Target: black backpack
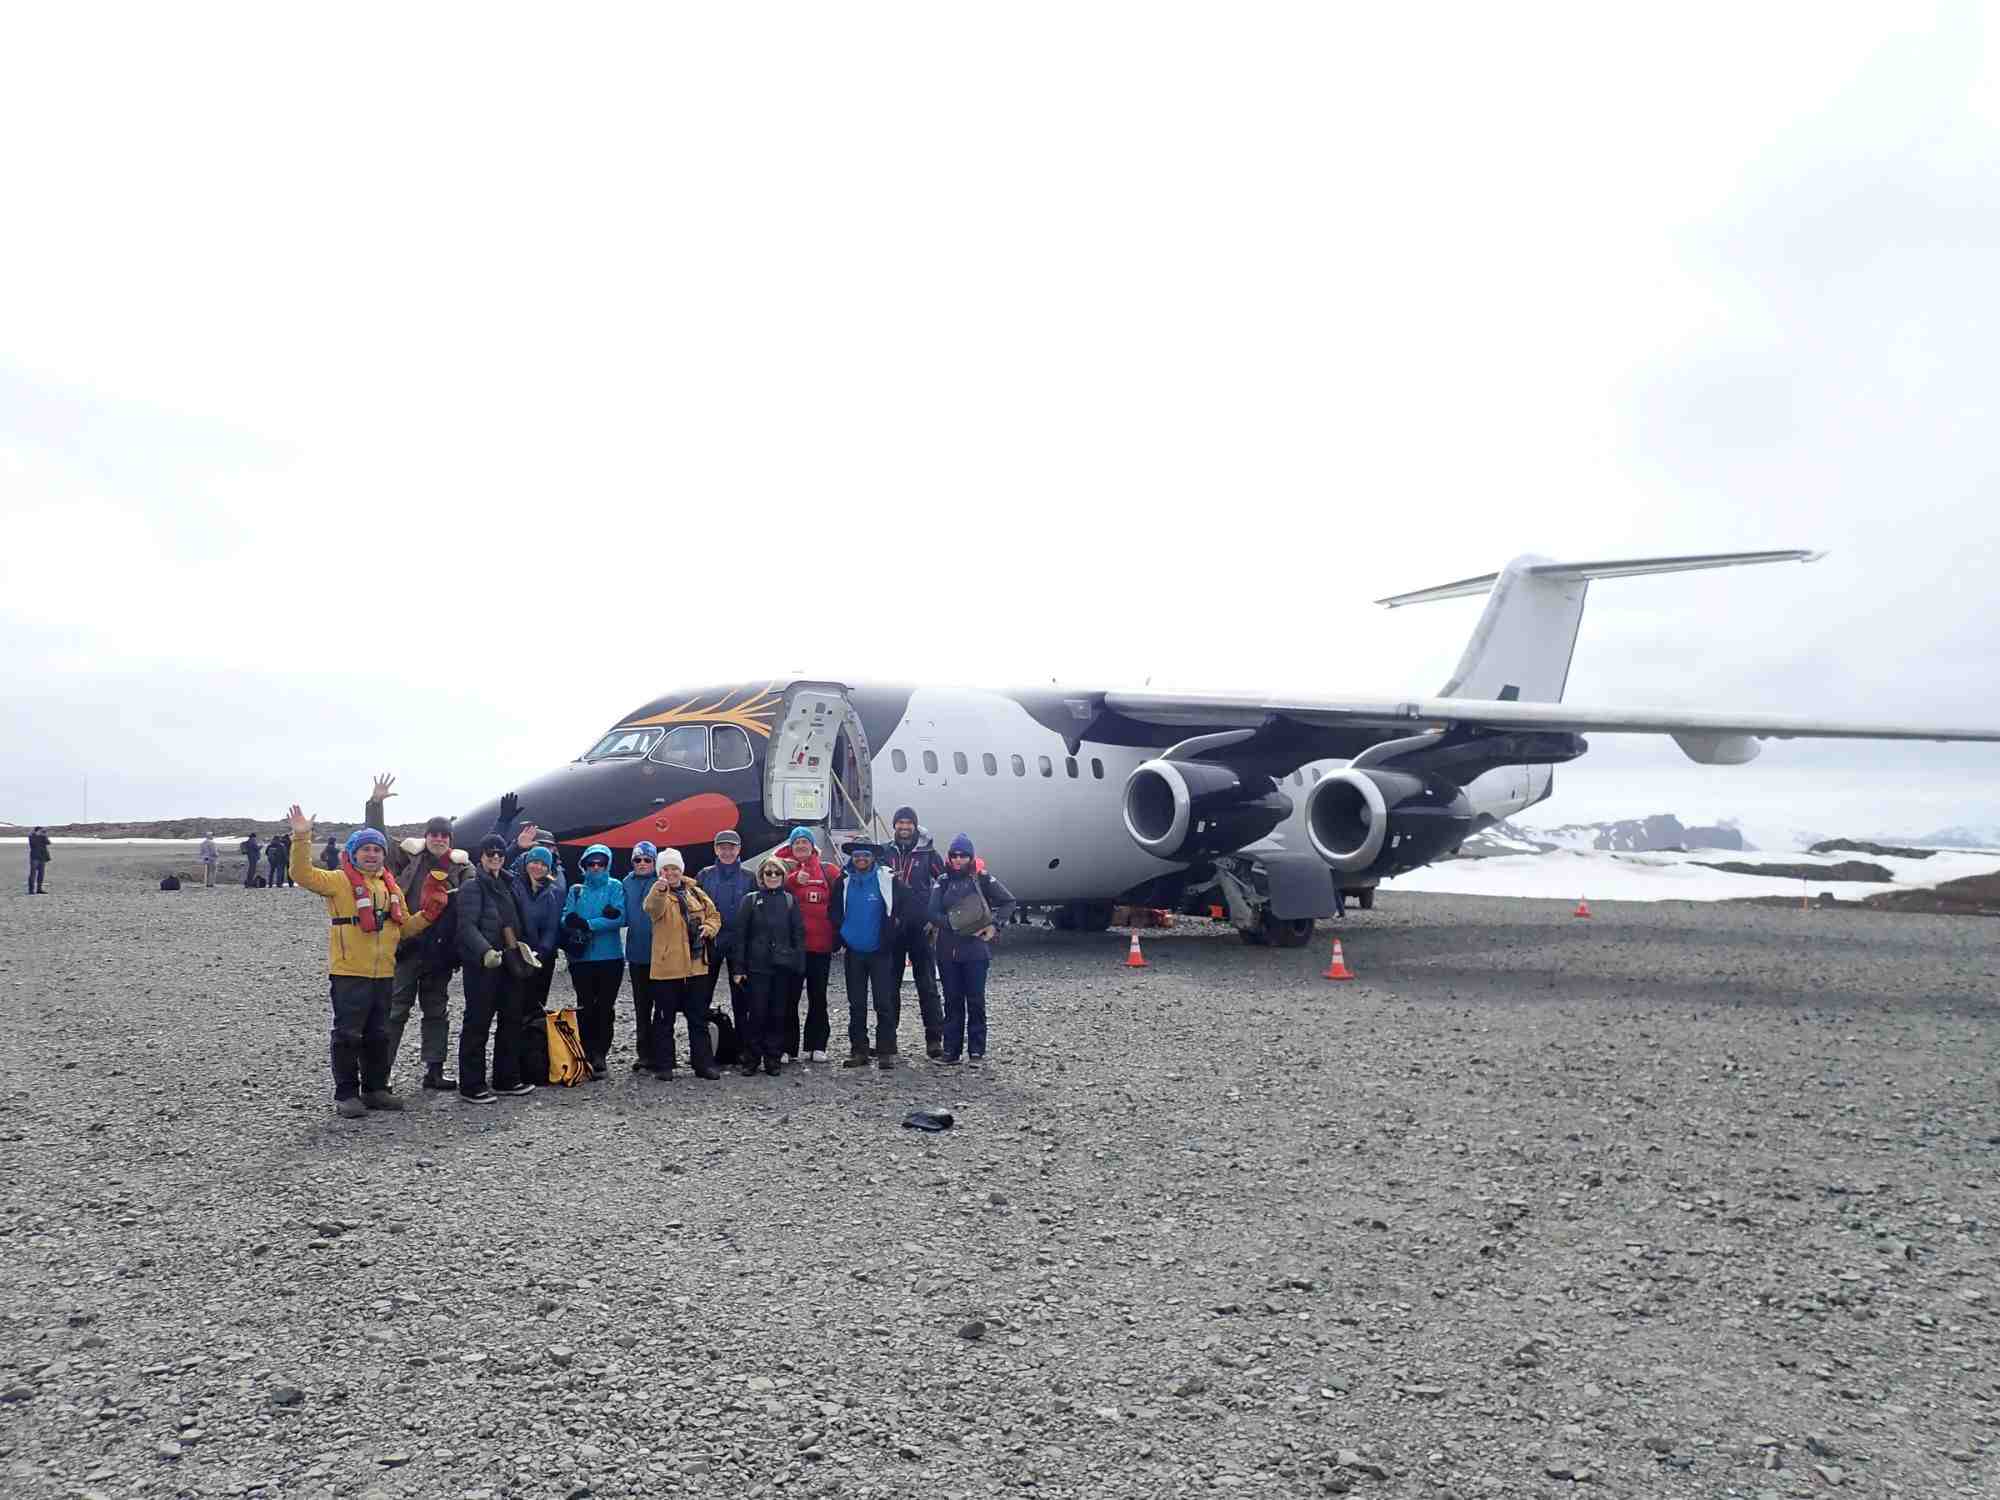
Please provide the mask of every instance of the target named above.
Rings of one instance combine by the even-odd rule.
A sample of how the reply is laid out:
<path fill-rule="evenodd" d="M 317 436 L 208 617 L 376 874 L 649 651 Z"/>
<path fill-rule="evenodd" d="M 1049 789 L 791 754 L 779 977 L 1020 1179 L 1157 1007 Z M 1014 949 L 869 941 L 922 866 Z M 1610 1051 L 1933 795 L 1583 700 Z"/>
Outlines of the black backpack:
<path fill-rule="evenodd" d="M 159 890 L 164 891 L 176 891 L 181 889 L 181 882 L 172 874 L 159 881 Z"/>

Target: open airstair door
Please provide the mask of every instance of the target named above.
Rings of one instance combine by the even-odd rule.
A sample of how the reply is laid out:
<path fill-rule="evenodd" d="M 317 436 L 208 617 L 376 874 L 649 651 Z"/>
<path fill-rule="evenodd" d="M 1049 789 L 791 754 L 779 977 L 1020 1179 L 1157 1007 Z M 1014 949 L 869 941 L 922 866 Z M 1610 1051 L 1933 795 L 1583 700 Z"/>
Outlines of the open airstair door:
<path fill-rule="evenodd" d="M 800 682 L 789 689 L 766 756 L 765 809 L 775 823 L 812 825 L 828 846 L 873 830 L 872 753 L 861 723 L 841 684 Z"/>

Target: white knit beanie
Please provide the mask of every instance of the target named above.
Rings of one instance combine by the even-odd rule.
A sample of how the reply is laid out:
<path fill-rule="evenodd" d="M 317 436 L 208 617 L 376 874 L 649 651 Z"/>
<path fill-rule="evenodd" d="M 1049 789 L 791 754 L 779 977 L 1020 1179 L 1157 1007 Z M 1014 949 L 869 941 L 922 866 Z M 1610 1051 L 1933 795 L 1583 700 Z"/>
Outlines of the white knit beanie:
<path fill-rule="evenodd" d="M 676 848 L 669 847 L 659 851 L 658 858 L 658 864 L 661 869 L 672 867 L 685 871 L 685 860 L 681 852 Z"/>

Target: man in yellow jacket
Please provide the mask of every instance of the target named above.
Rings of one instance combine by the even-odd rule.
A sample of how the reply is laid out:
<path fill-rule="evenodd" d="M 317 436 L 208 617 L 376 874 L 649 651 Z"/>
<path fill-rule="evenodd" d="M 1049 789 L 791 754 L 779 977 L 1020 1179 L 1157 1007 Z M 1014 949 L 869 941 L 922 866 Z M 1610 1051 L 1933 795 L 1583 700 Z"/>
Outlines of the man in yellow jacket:
<path fill-rule="evenodd" d="M 350 1119 L 365 1117 L 370 1110 L 403 1110 L 406 1104 L 387 1087 L 392 1060 L 388 1021 L 398 944 L 422 933 L 440 914 L 446 892 L 425 890 L 421 909 L 410 911 L 394 878 L 386 869 L 387 841 L 382 832 L 366 827 L 350 835 L 336 870 L 318 870 L 311 861 L 312 820 L 295 803 L 288 813 L 293 834 L 290 868 L 294 881 L 325 900 L 330 922 L 328 944 L 332 1017 L 330 1049 L 337 1115 Z"/>

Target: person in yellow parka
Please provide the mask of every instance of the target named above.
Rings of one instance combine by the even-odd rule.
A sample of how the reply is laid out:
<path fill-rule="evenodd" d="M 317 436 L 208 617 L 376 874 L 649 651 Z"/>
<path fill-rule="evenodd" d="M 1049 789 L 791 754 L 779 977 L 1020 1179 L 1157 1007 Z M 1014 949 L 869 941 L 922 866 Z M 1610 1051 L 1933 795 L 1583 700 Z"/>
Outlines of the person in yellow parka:
<path fill-rule="evenodd" d="M 721 1075 L 714 1062 L 703 988 L 690 982 L 694 976 L 706 976 L 709 964 L 707 946 L 721 929 L 722 917 L 714 903 L 696 882 L 685 878 L 684 858 L 679 850 L 671 848 L 658 851 L 659 876 L 642 905 L 653 922 L 649 976 L 655 982 L 654 1077 L 658 1082 L 671 1079 L 675 1064 L 674 1019 L 677 1013 L 686 1017 L 691 1068 L 698 1078 L 717 1081 Z"/>
<path fill-rule="evenodd" d="M 422 933 L 441 915 L 448 893 L 441 882 L 426 882 L 419 911 L 408 910 L 402 890 L 386 869 L 387 839 L 374 828 L 362 828 L 350 836 L 336 870 L 315 868 L 311 858 L 312 820 L 295 803 L 290 809 L 292 879 L 325 900 L 330 921 L 328 944 L 332 1021 L 330 1047 L 336 1113 L 344 1119 L 363 1118 L 372 1110 L 403 1110 L 406 1104 L 387 1086 L 392 1059 L 388 1021 L 398 944 Z"/>

